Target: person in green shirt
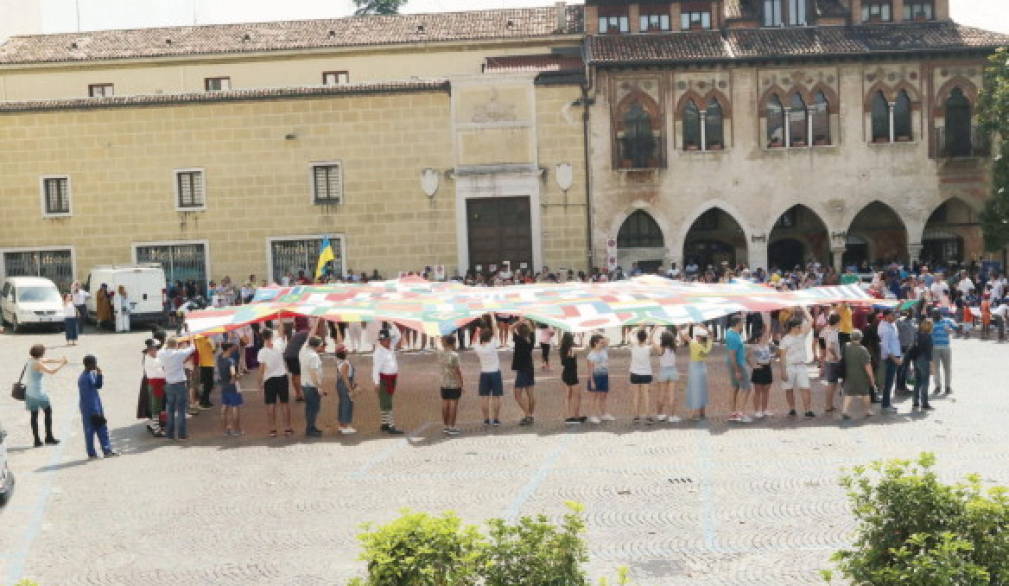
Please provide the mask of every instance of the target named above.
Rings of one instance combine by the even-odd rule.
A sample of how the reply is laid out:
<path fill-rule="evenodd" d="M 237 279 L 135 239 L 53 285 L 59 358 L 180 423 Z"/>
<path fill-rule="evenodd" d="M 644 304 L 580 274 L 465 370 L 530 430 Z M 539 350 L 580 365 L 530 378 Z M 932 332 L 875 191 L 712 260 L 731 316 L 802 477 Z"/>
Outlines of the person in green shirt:
<path fill-rule="evenodd" d="M 876 386 L 875 377 L 871 363 L 871 357 L 869 352 L 862 344 L 862 332 L 856 329 L 852 333 L 850 342 L 843 347 L 844 366 L 844 396 L 842 410 L 842 419 L 851 420 L 849 413 L 853 398 L 860 398 L 866 418 L 871 415 L 870 406 L 870 390 Z"/>

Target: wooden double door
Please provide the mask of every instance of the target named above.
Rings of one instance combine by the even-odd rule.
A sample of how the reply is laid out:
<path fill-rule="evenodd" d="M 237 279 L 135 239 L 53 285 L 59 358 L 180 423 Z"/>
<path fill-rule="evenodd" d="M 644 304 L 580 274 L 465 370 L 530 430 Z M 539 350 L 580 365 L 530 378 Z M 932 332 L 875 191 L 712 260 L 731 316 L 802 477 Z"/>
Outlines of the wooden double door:
<path fill-rule="evenodd" d="M 493 265 L 500 269 L 508 260 L 513 272 L 518 271 L 524 263 L 529 270 L 533 268 L 532 230 L 529 197 L 478 198 L 466 200 L 469 260 L 470 268 L 474 270 L 479 266 L 480 272 L 489 273 Z"/>

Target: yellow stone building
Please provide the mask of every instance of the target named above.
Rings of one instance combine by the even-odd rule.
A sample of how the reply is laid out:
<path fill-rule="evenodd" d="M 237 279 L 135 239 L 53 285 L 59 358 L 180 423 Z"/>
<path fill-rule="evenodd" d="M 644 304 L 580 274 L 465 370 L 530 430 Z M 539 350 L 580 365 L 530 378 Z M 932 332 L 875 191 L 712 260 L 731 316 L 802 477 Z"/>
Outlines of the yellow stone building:
<path fill-rule="evenodd" d="M 164 264 L 170 279 L 273 278 L 314 268 L 320 239 L 330 237 L 338 256 L 336 271 L 395 273 L 443 264 L 448 275 L 510 262 L 512 268 L 586 267 L 587 230 L 583 115 L 581 109 L 581 9 L 558 4 L 547 8 L 122 31 L 15 37 L 0 47 L 0 196 L 6 204 L 7 225 L 0 238 L 4 275 L 41 273 L 64 285 L 99 264 L 156 261 Z"/>

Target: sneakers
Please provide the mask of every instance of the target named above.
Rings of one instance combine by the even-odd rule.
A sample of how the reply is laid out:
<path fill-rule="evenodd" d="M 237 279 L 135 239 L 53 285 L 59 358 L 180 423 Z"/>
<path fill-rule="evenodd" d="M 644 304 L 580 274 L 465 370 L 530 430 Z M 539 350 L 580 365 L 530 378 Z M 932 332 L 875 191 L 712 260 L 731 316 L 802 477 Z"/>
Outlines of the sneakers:
<path fill-rule="evenodd" d="M 752 423 L 753 419 L 745 415 L 741 415 L 739 421 L 741 423 Z"/>
<path fill-rule="evenodd" d="M 383 431 L 390 435 L 403 435 L 404 431 L 400 430 L 394 426 L 390 425 L 387 426 L 383 426 Z"/>
<path fill-rule="evenodd" d="M 599 417 L 595 416 L 591 416 L 589 417 L 588 417 L 587 421 L 592 424 L 599 424 L 601 423 L 601 419 Z"/>
<path fill-rule="evenodd" d="M 44 443 L 47 445 L 58 445 L 60 442 L 60 440 L 50 436 L 50 437 L 45 438 Z"/>
<path fill-rule="evenodd" d="M 616 418 L 610 414 L 609 415 L 608 413 L 601 416 L 600 415 L 600 420 L 604 421 L 608 421 L 611 422 L 616 420 Z"/>
<path fill-rule="evenodd" d="M 636 416 L 632 419 L 632 423 L 635 424 L 640 424 L 642 420 L 641 417 L 637 416 Z"/>
<path fill-rule="evenodd" d="M 670 423 L 678 423 L 682 422 L 682 419 L 678 416 L 675 415 L 671 415 L 667 417 L 666 421 Z"/>
<path fill-rule="evenodd" d="M 531 416 L 525 416 L 519 421 L 519 425 L 521 426 L 525 426 L 532 425 L 535 419 Z"/>
<path fill-rule="evenodd" d="M 495 427 L 497 427 L 501 425 L 501 421 L 498 419 L 495 419 L 491 420 L 491 425 Z"/>
<path fill-rule="evenodd" d="M 851 420 L 851 416 L 845 413 L 842 414 L 842 419 L 846 421 L 850 421 Z"/>
<path fill-rule="evenodd" d="M 443 429 L 443 433 L 450 436 L 455 436 L 460 434 L 461 432 L 462 431 L 457 428 L 451 427 L 446 427 Z"/>
<path fill-rule="evenodd" d="M 807 418 L 812 418 L 816 417 L 816 414 L 812 411 L 806 411 L 804 415 Z"/>
<path fill-rule="evenodd" d="M 343 427 L 345 428 L 340 428 L 340 433 L 344 435 L 351 435 L 357 433 L 357 430 L 351 427 Z"/>
<path fill-rule="evenodd" d="M 662 422 L 666 421 L 667 420 L 667 416 L 663 414 L 660 414 L 655 417 L 655 421 Z"/>
<path fill-rule="evenodd" d="M 569 425 L 576 425 L 582 423 L 582 422 L 581 418 L 577 417 L 570 417 L 565 419 L 565 423 Z"/>
<path fill-rule="evenodd" d="M 734 412 L 729 415 L 728 420 L 728 421 L 733 422 L 741 422 L 742 418 L 741 414 L 737 412 Z"/>
<path fill-rule="evenodd" d="M 789 413 L 788 411 L 788 416 L 793 417 L 797 416 L 797 413 L 795 409 L 790 409 Z"/>
<path fill-rule="evenodd" d="M 109 458 L 116 457 L 120 455 L 120 453 L 114 450 L 110 450 L 102 453 L 105 458 Z"/>
<path fill-rule="evenodd" d="M 762 419 L 765 417 L 765 413 L 762 411 L 758 411 L 754 414 L 754 418 L 758 420 Z"/>
<path fill-rule="evenodd" d="M 484 419 L 483 422 L 484 425 L 491 425 L 491 420 L 489 419 Z"/>

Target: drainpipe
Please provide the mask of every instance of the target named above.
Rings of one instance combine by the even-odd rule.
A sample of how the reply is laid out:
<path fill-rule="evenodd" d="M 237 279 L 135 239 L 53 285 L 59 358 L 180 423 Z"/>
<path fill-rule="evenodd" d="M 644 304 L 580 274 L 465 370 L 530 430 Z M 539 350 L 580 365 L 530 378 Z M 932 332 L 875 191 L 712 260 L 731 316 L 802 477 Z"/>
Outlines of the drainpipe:
<path fill-rule="evenodd" d="M 593 213 L 594 207 L 592 203 L 590 145 L 590 106 L 594 103 L 594 99 L 589 96 L 590 92 L 593 88 L 594 80 L 589 62 L 589 58 L 587 45 L 588 39 L 583 40 L 582 58 L 585 63 L 586 82 L 581 85 L 581 98 L 575 103 L 582 106 L 584 173 L 586 203 L 585 207 L 586 213 L 587 274 L 591 275 L 593 268 L 594 251 L 593 240 Z"/>

